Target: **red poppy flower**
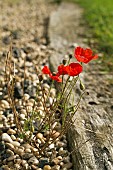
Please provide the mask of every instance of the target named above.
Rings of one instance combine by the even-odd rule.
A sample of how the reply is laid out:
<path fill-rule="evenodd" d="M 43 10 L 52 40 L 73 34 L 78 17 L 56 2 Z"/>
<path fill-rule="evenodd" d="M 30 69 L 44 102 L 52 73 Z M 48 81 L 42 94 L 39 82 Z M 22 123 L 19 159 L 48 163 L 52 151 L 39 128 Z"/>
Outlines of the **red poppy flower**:
<path fill-rule="evenodd" d="M 51 75 L 50 77 L 53 81 L 54 80 L 58 82 L 62 82 L 62 79 L 56 75 L 55 76 Z"/>
<path fill-rule="evenodd" d="M 82 71 L 83 70 L 82 66 L 78 63 L 73 63 L 69 64 L 69 75 L 71 76 L 75 76 L 79 75 Z"/>
<path fill-rule="evenodd" d="M 58 71 L 57 75 L 60 76 L 60 75 L 64 75 L 68 74 L 69 70 L 69 66 L 64 66 L 63 64 L 58 66 Z"/>
<path fill-rule="evenodd" d="M 98 57 L 98 55 L 94 55 L 93 57 L 92 53 L 93 54 L 92 50 L 88 48 L 84 49 L 80 47 L 77 47 L 75 50 L 74 54 L 76 59 L 80 62 L 87 63 L 93 59 L 97 59 Z"/>
<path fill-rule="evenodd" d="M 44 66 L 42 70 L 43 73 L 46 74 L 50 75 L 51 73 L 50 69 L 46 66 Z"/>

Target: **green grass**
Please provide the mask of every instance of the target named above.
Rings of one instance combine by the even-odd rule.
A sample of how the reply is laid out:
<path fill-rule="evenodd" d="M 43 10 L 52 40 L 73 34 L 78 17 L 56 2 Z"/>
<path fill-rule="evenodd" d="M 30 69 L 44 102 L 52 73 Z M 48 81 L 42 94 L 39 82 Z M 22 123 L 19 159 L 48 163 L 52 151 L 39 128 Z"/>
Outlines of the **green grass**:
<path fill-rule="evenodd" d="M 83 16 L 86 22 L 85 22 L 89 29 L 88 28 L 88 32 L 86 32 L 86 34 L 91 33 L 92 35 L 92 36 L 97 43 L 96 48 L 100 52 L 104 53 L 103 64 L 105 63 L 105 69 L 110 70 L 112 69 L 113 71 L 113 0 L 107 0 L 109 1 L 103 0 L 72 0 L 75 2 L 79 3 L 85 10 L 84 9 L 84 14 Z M 71 0 L 67 0 L 69 1 Z"/>
<path fill-rule="evenodd" d="M 16 4 L 20 2 L 21 1 L 23 0 L 4 0 L 5 3 L 14 4 Z"/>

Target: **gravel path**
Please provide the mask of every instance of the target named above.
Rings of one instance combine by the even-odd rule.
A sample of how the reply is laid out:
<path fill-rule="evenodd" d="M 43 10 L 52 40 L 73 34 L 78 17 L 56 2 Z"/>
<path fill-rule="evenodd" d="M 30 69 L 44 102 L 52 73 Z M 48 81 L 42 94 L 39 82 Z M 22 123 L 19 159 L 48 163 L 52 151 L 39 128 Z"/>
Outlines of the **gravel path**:
<path fill-rule="evenodd" d="M 10 79 L 15 74 L 15 82 L 14 93 L 16 113 L 18 114 L 19 118 L 19 124 L 25 126 L 25 122 L 28 117 L 31 113 L 33 109 L 38 112 L 40 117 L 44 117 L 44 109 L 40 100 L 42 95 L 41 91 L 36 97 L 37 91 L 37 83 L 39 83 L 38 77 L 37 77 L 41 70 L 44 65 L 48 65 L 48 58 L 53 51 L 49 46 L 48 30 L 49 14 L 58 7 L 52 3 L 42 0 L 34 0 L 30 1 L 24 0 L 17 3 L 0 2 L 2 14 L 0 17 L 0 35 L 1 35 L 0 42 L 0 169 L 9 170 L 31 170 L 29 169 L 40 170 L 42 169 L 47 170 L 60 170 L 60 169 L 64 170 L 71 169 L 72 165 L 67 147 L 67 142 L 65 134 L 60 139 L 58 138 L 54 143 L 49 145 L 41 158 L 37 148 L 41 148 L 45 144 L 47 140 L 49 135 L 48 131 L 40 133 L 37 132 L 38 123 L 42 124 L 38 120 L 34 120 L 34 133 L 37 133 L 35 141 L 36 145 L 31 145 L 27 143 L 18 135 L 18 131 L 14 123 L 14 118 L 10 104 L 11 102 L 9 98 L 8 93 L 12 80 L 7 84 L 5 75 L 3 70 L 6 70 L 7 76 L 10 71 Z M 56 121 L 54 130 L 52 131 L 52 135 L 51 140 L 59 136 L 61 128 L 60 122 Z M 43 88 L 48 92 L 50 88 L 49 83 L 46 77 L 42 77 L 44 78 L 43 84 Z M 53 87 L 50 91 L 51 97 L 46 105 L 50 105 L 51 100 L 56 97 L 55 96 L 56 91 Z M 12 52 L 12 58 L 9 53 L 7 60 L 7 64 L 5 68 L 6 57 L 10 47 Z M 16 64 L 15 65 L 15 72 L 11 73 L 10 70 L 10 65 L 13 69 L 12 63 Z M 30 136 L 28 129 L 26 132 Z M 34 101 L 36 106 L 34 109 Z M 32 134 L 31 140 L 34 136 Z"/>

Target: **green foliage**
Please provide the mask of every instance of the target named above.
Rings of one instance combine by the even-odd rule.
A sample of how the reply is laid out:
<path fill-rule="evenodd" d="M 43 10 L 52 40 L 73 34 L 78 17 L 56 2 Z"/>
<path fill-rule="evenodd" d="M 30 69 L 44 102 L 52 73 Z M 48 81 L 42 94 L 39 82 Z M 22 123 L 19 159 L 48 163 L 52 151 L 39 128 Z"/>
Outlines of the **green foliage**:
<path fill-rule="evenodd" d="M 105 64 L 108 64 L 108 68 L 109 66 L 108 62 L 109 63 L 113 62 L 113 26 L 113 1 L 111 0 L 108 1 L 104 0 L 92 0 L 94 1 L 86 0 L 73 0 L 74 2 L 78 2 L 83 8 L 84 6 L 85 11 L 84 12 L 84 17 L 86 21 L 87 25 L 89 28 L 88 34 L 90 31 L 94 39 L 96 39 L 96 42 L 98 42 L 96 47 L 100 52 L 104 52 L 105 55 L 104 60 Z M 111 71 L 111 67 L 107 69 L 110 69 Z M 112 63 L 112 67 L 113 69 L 113 65 Z"/>

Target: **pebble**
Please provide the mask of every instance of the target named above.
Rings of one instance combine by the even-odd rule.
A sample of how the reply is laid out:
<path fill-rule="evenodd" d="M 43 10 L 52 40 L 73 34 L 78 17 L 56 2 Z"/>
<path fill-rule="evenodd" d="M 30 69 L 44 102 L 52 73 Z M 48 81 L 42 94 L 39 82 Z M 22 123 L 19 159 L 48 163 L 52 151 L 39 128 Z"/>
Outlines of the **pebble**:
<path fill-rule="evenodd" d="M 9 104 L 6 100 L 2 100 L 0 101 L 1 105 L 0 103 L 1 107 L 5 108 L 9 108 Z"/>
<path fill-rule="evenodd" d="M 49 165 L 45 165 L 43 169 L 44 170 L 51 170 L 51 167 Z"/>
<path fill-rule="evenodd" d="M 16 134 L 16 131 L 12 129 L 10 129 L 6 132 L 11 135 Z"/>
<path fill-rule="evenodd" d="M 21 145 L 26 149 L 31 149 L 33 147 L 29 144 L 28 143 Z"/>
<path fill-rule="evenodd" d="M 12 155 L 14 156 L 9 156 L 11 157 L 7 158 L 7 161 L 11 161 L 15 159 L 16 159 L 16 155 Z"/>
<path fill-rule="evenodd" d="M 28 163 L 31 163 L 35 165 L 38 165 L 39 163 L 38 159 L 34 156 L 32 157 L 28 160 Z"/>
<path fill-rule="evenodd" d="M 30 97 L 29 94 L 24 94 L 23 98 L 26 102 Z"/>
<path fill-rule="evenodd" d="M 8 142 L 11 143 L 13 142 L 11 138 L 7 133 L 3 133 L 2 136 L 2 141 Z"/>
<path fill-rule="evenodd" d="M 22 157 L 24 154 L 24 150 L 17 148 L 18 149 L 14 149 L 14 152 Z"/>
<path fill-rule="evenodd" d="M 57 158 L 54 158 L 52 161 L 53 165 L 58 165 L 60 162 L 61 161 Z"/>
<path fill-rule="evenodd" d="M 16 140 L 16 137 L 13 135 L 11 135 L 11 139 L 14 140 Z"/>
<path fill-rule="evenodd" d="M 44 138 L 42 133 L 38 133 L 36 136 L 37 137 L 37 139 L 40 139 L 40 140 L 42 143 L 45 143 Z M 40 142 L 37 142 L 40 143 Z M 38 140 L 39 141 L 39 140 Z"/>
<path fill-rule="evenodd" d="M 60 170 L 60 165 L 54 165 L 51 170 Z"/>
<path fill-rule="evenodd" d="M 63 142 L 59 141 L 57 142 L 56 143 L 56 147 L 59 149 L 65 145 Z"/>
<path fill-rule="evenodd" d="M 25 109 L 21 109 L 22 110 L 20 111 L 22 115 L 23 113 L 26 117 L 27 113 Z"/>
<path fill-rule="evenodd" d="M 22 156 L 22 158 L 26 160 L 31 158 L 32 156 L 33 158 L 33 154 L 31 153 L 24 153 Z"/>
<path fill-rule="evenodd" d="M 14 168 L 16 169 L 20 169 L 21 166 L 18 164 L 14 164 Z"/>
<path fill-rule="evenodd" d="M 26 149 L 25 152 L 30 153 L 31 153 L 31 149 Z"/>
<path fill-rule="evenodd" d="M 9 167 L 12 167 L 14 165 L 13 161 L 11 161 L 7 163 Z"/>
<path fill-rule="evenodd" d="M 58 154 L 59 152 L 59 155 L 63 156 L 67 154 L 67 150 L 64 150 L 62 146 L 61 149 L 60 147 Z"/>
<path fill-rule="evenodd" d="M 14 163 L 21 164 L 23 160 L 22 160 L 18 158 L 19 159 L 15 159 L 14 162 Z"/>
<path fill-rule="evenodd" d="M 6 152 L 8 154 L 11 156 L 15 155 L 14 154 L 14 152 L 9 149 L 7 149 Z"/>
<path fill-rule="evenodd" d="M 50 150 L 55 148 L 55 144 L 53 143 L 49 145 L 49 148 Z"/>
<path fill-rule="evenodd" d="M 53 139 L 54 138 L 58 138 L 60 134 L 60 133 L 54 130 L 52 134 Z"/>
<path fill-rule="evenodd" d="M 20 119 L 24 120 L 25 118 L 25 114 L 21 114 L 19 115 Z"/>
<path fill-rule="evenodd" d="M 11 150 L 14 150 L 14 145 L 10 143 L 5 143 L 6 147 L 7 147 Z"/>
<path fill-rule="evenodd" d="M 33 109 L 32 106 L 28 106 L 27 105 L 26 110 L 28 113 L 32 112 Z"/>
<path fill-rule="evenodd" d="M 37 170 L 41 168 L 37 168 L 37 166 L 33 165 L 31 165 L 32 169 Z M 43 169 L 41 169 L 41 170 L 42 170 Z"/>
<path fill-rule="evenodd" d="M 23 95 L 23 91 L 20 85 L 16 85 L 14 88 L 14 97 L 18 99 L 21 99 Z"/>
<path fill-rule="evenodd" d="M 13 141 L 12 144 L 17 147 L 21 146 L 20 145 L 20 143 L 16 141 Z"/>
<path fill-rule="evenodd" d="M 49 164 L 49 159 L 47 158 L 40 158 L 38 167 L 41 168 L 45 167 L 44 166 Z"/>
<path fill-rule="evenodd" d="M 25 170 L 28 170 L 29 168 L 29 164 L 27 162 L 25 165 L 24 163 Z"/>

